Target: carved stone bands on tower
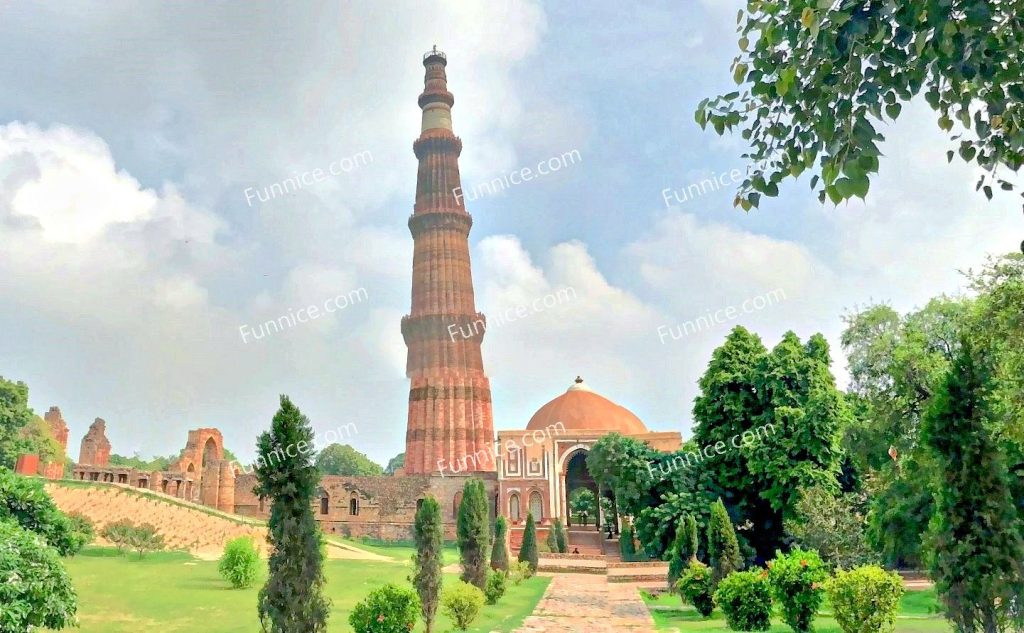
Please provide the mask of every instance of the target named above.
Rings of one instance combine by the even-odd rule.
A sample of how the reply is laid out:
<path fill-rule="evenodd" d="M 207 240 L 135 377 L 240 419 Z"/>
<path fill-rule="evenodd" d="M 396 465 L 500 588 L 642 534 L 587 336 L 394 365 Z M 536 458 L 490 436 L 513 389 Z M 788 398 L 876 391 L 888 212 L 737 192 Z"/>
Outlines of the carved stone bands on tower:
<path fill-rule="evenodd" d="M 446 55 L 435 47 L 424 55 L 425 76 L 424 89 L 418 100 L 422 113 L 421 134 L 412 147 L 419 162 L 415 203 L 408 225 L 414 241 L 414 251 L 411 313 L 403 318 L 401 328 L 408 349 L 407 376 L 411 379 L 404 473 L 417 474 L 493 471 L 493 423 L 489 382 L 484 372 L 480 345 L 486 325 L 483 315 L 476 311 L 471 271 L 468 236 L 473 222 L 454 191 L 461 186 L 458 163 L 463 143 L 452 131 L 451 112 L 455 97 L 447 90 Z"/>

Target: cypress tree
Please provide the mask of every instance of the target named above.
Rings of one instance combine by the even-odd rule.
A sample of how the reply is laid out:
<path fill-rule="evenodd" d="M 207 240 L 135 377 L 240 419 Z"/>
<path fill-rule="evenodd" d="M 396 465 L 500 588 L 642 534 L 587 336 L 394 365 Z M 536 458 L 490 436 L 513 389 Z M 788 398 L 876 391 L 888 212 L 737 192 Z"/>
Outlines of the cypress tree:
<path fill-rule="evenodd" d="M 727 511 L 721 499 L 712 504 L 708 529 L 708 554 L 712 569 L 712 586 L 716 588 L 720 581 L 734 571 L 742 570 L 742 560 L 737 538 Z"/>
<path fill-rule="evenodd" d="M 677 529 L 676 538 L 672 548 L 668 575 L 669 589 L 671 590 L 686 568 L 692 560 L 696 560 L 696 555 L 698 546 L 696 521 L 692 515 L 685 514 Z"/>
<path fill-rule="evenodd" d="M 634 540 L 634 529 L 631 524 L 627 524 L 620 536 L 620 549 L 621 557 L 624 562 L 632 562 L 636 556 L 636 552 Z"/>
<path fill-rule="evenodd" d="M 564 554 L 568 553 L 567 534 L 563 523 L 560 518 L 556 518 L 555 525 L 557 529 L 556 533 L 557 551 Z"/>
<path fill-rule="evenodd" d="M 536 573 L 538 565 L 538 555 L 536 531 L 534 519 L 532 513 L 528 513 L 523 538 L 518 556 L 518 561 L 528 563 L 533 573 Z"/>
<path fill-rule="evenodd" d="M 414 557 L 414 571 L 413 584 L 419 594 L 421 606 L 421 614 L 425 623 L 426 632 L 431 633 L 440 597 L 442 584 L 443 550 L 443 529 L 440 506 L 435 498 L 427 496 L 416 514 L 414 528 L 416 547 L 416 553 Z"/>
<path fill-rule="evenodd" d="M 488 565 L 488 556 L 491 544 L 490 539 L 489 512 L 483 480 L 473 478 L 466 481 L 457 519 L 457 535 L 462 569 L 461 580 L 474 585 L 483 590 L 486 585 Z"/>
<path fill-rule="evenodd" d="M 255 491 L 258 497 L 272 499 L 268 527 L 268 541 L 270 545 L 269 578 L 259 594 L 258 611 L 263 630 L 267 633 L 323 633 L 326 629 L 330 603 L 322 594 L 324 579 L 322 568 L 323 558 L 318 527 L 313 515 L 312 505 L 321 474 L 312 461 L 312 452 L 302 448 L 313 445 L 314 435 L 308 420 L 286 395 L 281 395 L 279 409 L 272 421 L 271 429 L 262 433 L 257 441 L 256 484 Z"/>
<path fill-rule="evenodd" d="M 1019 596 L 1024 595 L 1024 551 L 1001 448 L 990 432 L 993 417 L 987 399 L 991 393 L 990 370 L 985 356 L 976 358 L 971 344 L 965 340 L 957 357 L 924 420 L 923 438 L 939 460 L 940 478 L 931 538 L 935 553 L 930 574 L 946 607 L 947 616 L 959 631 L 983 631 L 990 633 L 1001 630 L 1012 620 L 1020 629 Z"/>
<path fill-rule="evenodd" d="M 548 531 L 546 539 L 546 545 L 550 553 L 558 553 L 560 552 L 558 544 L 557 533 L 557 523 L 552 523 Z"/>
<path fill-rule="evenodd" d="M 495 522 L 495 538 L 491 555 L 490 565 L 493 570 L 508 572 L 509 563 L 506 539 L 507 535 L 507 520 L 502 516 L 498 516 Z"/>

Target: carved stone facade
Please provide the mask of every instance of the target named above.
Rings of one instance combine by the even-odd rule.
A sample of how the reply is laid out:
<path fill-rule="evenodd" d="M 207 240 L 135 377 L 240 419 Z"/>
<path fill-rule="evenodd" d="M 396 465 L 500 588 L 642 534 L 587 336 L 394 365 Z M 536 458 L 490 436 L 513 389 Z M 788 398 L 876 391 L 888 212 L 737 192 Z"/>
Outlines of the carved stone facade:
<path fill-rule="evenodd" d="M 451 110 L 455 97 L 446 89 L 446 56 L 435 49 L 424 56 L 425 75 L 424 89 L 418 100 L 422 113 L 421 134 L 412 147 L 419 162 L 414 208 L 408 224 L 414 241 L 411 313 L 402 319 L 401 330 L 408 349 L 407 372 L 410 384 L 404 473 L 411 475 L 424 475 L 452 469 L 450 464 L 469 455 L 488 454 L 494 437 L 490 385 L 483 368 L 481 342 L 485 327 L 485 317 L 476 311 L 468 241 L 472 220 L 462 204 L 458 159 L 463 143 L 452 131 Z M 494 472 L 493 458 L 473 461 L 470 472 Z"/>
<path fill-rule="evenodd" d="M 83 438 L 81 444 L 78 464 L 100 467 L 106 466 L 109 462 L 109 457 L 111 450 L 111 445 L 105 434 L 105 421 L 100 418 L 96 418 Z"/>

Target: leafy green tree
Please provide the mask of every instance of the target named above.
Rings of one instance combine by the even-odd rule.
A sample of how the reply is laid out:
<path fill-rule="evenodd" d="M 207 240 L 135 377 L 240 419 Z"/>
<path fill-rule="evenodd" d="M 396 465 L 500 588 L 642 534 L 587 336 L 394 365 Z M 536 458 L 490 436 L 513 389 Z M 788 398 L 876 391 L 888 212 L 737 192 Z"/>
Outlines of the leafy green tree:
<path fill-rule="evenodd" d="M 491 568 L 497 571 L 502 571 L 507 572 L 509 568 L 509 561 L 507 545 L 507 520 L 502 516 L 498 516 L 495 521 L 495 530 L 494 541 L 491 555 L 490 564 Z"/>
<path fill-rule="evenodd" d="M 992 392 L 990 358 L 975 349 L 969 341 L 964 341 L 949 373 L 925 419 L 923 438 L 938 457 L 940 468 L 937 504 L 930 535 L 935 554 L 931 566 L 931 576 L 946 607 L 947 616 L 959 631 L 997 631 L 1007 629 L 1012 621 L 1018 629 L 1024 622 L 1017 603 L 1024 592 L 1024 545 L 1001 451 L 991 434 L 991 411 L 988 399 Z"/>
<path fill-rule="evenodd" d="M 868 194 L 871 175 L 878 172 L 883 138 L 877 125 L 899 118 L 905 104 L 920 94 L 937 114 L 938 126 L 960 144 L 946 155 L 979 165 L 985 172 L 977 186 L 991 199 L 994 184 L 1012 190 L 1013 184 L 996 175 L 1000 166 L 1015 172 L 1024 164 L 1024 52 L 1024 3 L 1020 0 L 907 0 L 892 4 L 868 0 L 781 0 L 777 2 L 750 1 L 739 14 L 740 52 L 731 69 L 739 90 L 699 103 L 695 118 L 702 128 L 710 123 L 719 135 L 738 127 L 751 149 L 744 155 L 750 162 L 749 176 L 740 186 L 735 203 L 746 210 L 758 206 L 761 195 L 777 197 L 781 181 L 811 171 L 810 185 L 823 203 L 826 197 L 834 203 Z"/>
<path fill-rule="evenodd" d="M 698 548 L 697 524 L 692 515 L 686 513 L 676 532 L 676 538 L 670 552 L 670 564 L 668 574 L 668 586 L 670 590 L 675 584 L 691 561 L 696 560 Z"/>
<path fill-rule="evenodd" d="M 10 518 L 0 518 L 0 579 L 0 630 L 4 633 L 22 633 L 43 628 L 57 630 L 77 626 L 77 595 L 70 579 L 62 564 L 57 552 L 39 534 L 23 528 Z"/>
<path fill-rule="evenodd" d="M 427 633 L 431 633 L 441 595 L 443 558 L 443 541 L 444 531 L 439 503 L 433 497 L 427 496 L 416 514 L 414 528 L 416 551 L 414 558 L 414 575 L 412 581 L 420 600 L 421 613 Z"/>
<path fill-rule="evenodd" d="M 875 556 L 869 545 L 865 534 L 866 526 L 866 517 L 863 509 L 866 504 L 863 495 L 845 494 L 838 495 L 822 488 L 811 488 L 804 491 L 796 507 L 795 516 L 785 521 L 786 531 L 795 545 L 804 549 L 816 551 L 822 559 L 834 567 L 848 569 L 874 562 Z"/>
<path fill-rule="evenodd" d="M 491 544 L 490 539 L 489 510 L 483 481 L 477 478 L 470 478 L 464 486 L 462 499 L 459 507 L 457 521 L 457 537 L 462 568 L 461 579 L 482 589 L 487 583 L 488 556 Z"/>
<path fill-rule="evenodd" d="M 29 443 L 22 435 L 24 428 L 30 424 L 34 415 L 33 411 L 28 407 L 28 386 L 22 382 L 14 382 L 7 380 L 0 376 L 0 467 L 13 469 L 19 455 L 29 451 Z"/>
<path fill-rule="evenodd" d="M 310 455 L 293 447 L 313 445 L 314 435 L 309 421 L 286 395 L 280 397 L 280 408 L 273 418 L 270 430 L 263 432 L 257 440 L 256 483 L 254 491 L 259 497 L 271 499 L 268 536 L 271 552 L 269 562 L 269 578 L 259 594 L 258 609 L 262 628 L 267 633 L 324 633 L 329 612 L 329 603 L 322 594 L 324 581 L 319 533 L 312 511 L 312 504 L 320 478 L 319 471 L 312 462 Z"/>
<path fill-rule="evenodd" d="M 324 475 L 357 476 L 379 476 L 383 474 L 383 468 L 371 460 L 364 454 L 357 451 L 351 446 L 334 443 L 325 447 L 316 457 L 316 466 Z"/>
<path fill-rule="evenodd" d="M 62 556 L 71 556 L 80 551 L 90 536 L 76 528 L 76 524 L 70 520 L 60 511 L 45 490 L 40 480 L 20 476 L 5 468 L 0 467 L 0 520 L 11 520 L 23 528 L 39 535 Z"/>
<path fill-rule="evenodd" d="M 404 467 L 405 453 L 403 452 L 390 459 L 384 470 L 384 474 L 393 476 L 398 469 Z"/>
<path fill-rule="evenodd" d="M 716 587 L 720 581 L 731 573 L 742 569 L 743 563 L 737 538 L 727 511 L 722 501 L 718 500 L 712 505 L 708 529 L 708 553 L 712 574 L 712 587 Z"/>
<path fill-rule="evenodd" d="M 531 573 L 536 573 L 539 560 L 535 522 L 531 511 L 527 516 L 523 537 L 517 559 L 520 562 L 527 563 L 530 567 Z"/>
<path fill-rule="evenodd" d="M 154 525 L 147 523 L 143 523 L 133 527 L 129 532 L 128 537 L 128 547 L 137 553 L 139 560 L 143 558 L 145 554 L 151 551 L 163 550 L 165 545 L 163 536 L 159 534 L 157 529 Z"/>
<path fill-rule="evenodd" d="M 570 511 L 576 516 L 586 525 L 588 521 L 588 517 L 592 515 L 596 517 L 596 498 L 593 492 L 587 488 L 578 488 L 572 492 L 569 501 Z"/>

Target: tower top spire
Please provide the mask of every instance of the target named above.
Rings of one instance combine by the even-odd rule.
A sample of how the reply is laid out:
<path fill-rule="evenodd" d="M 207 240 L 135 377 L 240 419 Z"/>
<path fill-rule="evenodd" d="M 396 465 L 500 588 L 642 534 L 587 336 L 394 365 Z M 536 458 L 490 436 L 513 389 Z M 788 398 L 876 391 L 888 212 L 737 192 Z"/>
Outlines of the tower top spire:
<path fill-rule="evenodd" d="M 424 54 L 423 63 L 425 67 L 424 89 L 418 99 L 418 103 L 423 112 L 421 132 L 425 133 L 429 130 L 442 130 L 450 135 L 452 130 L 451 115 L 451 108 L 454 103 L 454 97 L 447 87 L 447 79 L 445 69 L 447 63 L 445 53 L 440 51 L 435 44 L 432 49 Z"/>
<path fill-rule="evenodd" d="M 446 55 L 443 51 L 439 50 L 436 44 L 432 46 L 432 49 L 423 54 L 423 63 L 426 65 L 431 62 L 437 62 L 446 65 Z"/>

